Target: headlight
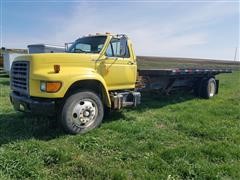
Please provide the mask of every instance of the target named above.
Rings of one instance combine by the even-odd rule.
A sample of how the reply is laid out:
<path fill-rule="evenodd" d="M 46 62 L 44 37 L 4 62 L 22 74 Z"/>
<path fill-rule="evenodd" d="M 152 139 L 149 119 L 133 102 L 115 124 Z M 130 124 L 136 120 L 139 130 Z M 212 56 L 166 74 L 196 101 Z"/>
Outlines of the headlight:
<path fill-rule="evenodd" d="M 42 82 L 41 80 L 40 85 L 40 90 L 42 91 L 46 91 L 46 82 Z"/>
<path fill-rule="evenodd" d="M 54 82 L 42 81 L 40 83 L 40 90 L 43 92 L 54 93 L 60 90 L 60 89 L 62 85 L 62 83 L 58 81 Z"/>

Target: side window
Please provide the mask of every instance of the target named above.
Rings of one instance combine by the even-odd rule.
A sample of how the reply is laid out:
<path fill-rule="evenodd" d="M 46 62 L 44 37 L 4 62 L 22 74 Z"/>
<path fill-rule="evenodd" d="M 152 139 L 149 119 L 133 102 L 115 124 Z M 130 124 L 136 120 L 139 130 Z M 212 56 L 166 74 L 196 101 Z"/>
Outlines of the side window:
<path fill-rule="evenodd" d="M 125 53 L 123 56 L 121 53 L 121 44 L 120 39 L 113 38 L 110 43 L 106 51 L 106 55 L 110 57 L 122 57 L 126 58 L 129 57 L 129 52 L 127 44 L 126 45 L 124 48 L 126 48 Z"/>
<path fill-rule="evenodd" d="M 112 42 L 112 44 L 113 52 L 115 57 L 120 57 L 121 56 L 120 51 L 120 40 L 116 39 L 118 40 Z"/>

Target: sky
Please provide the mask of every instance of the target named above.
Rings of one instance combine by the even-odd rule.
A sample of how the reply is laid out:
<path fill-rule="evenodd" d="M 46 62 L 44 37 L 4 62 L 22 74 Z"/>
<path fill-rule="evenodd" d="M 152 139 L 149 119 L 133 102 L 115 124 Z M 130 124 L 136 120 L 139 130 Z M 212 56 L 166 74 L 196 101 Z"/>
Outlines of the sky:
<path fill-rule="evenodd" d="M 27 45 L 41 43 L 65 46 L 64 42 L 71 42 L 84 35 L 109 32 L 117 34 L 126 34 L 133 41 L 135 50 L 137 55 L 176 57 L 206 58 L 226 60 L 234 60 L 235 52 L 237 47 L 237 58 L 239 61 L 239 12 L 240 10 L 239 1 L 197 0 L 172 1 L 160 0 L 125 0 L 119 1 L 115 0 L 93 0 L 89 1 L 71 0 L 34 0 L 1 0 L 1 10 L 0 14 L 1 24 L 1 46 L 8 48 L 27 48 Z"/>

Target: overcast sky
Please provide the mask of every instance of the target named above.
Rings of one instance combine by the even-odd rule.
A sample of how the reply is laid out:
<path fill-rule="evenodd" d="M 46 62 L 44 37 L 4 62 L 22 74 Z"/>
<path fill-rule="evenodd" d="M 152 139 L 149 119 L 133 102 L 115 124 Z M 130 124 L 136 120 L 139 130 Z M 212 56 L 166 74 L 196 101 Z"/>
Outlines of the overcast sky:
<path fill-rule="evenodd" d="M 1 46 L 9 48 L 26 48 L 28 44 L 43 43 L 58 45 L 64 45 L 65 42 L 71 42 L 81 36 L 98 32 L 106 32 L 126 34 L 133 40 L 135 49 L 137 55 L 181 57 L 224 59 L 233 60 L 236 47 L 239 47 L 239 1 L 171 1 L 126 1 L 99 1 L 95 0 L 89 1 L 74 1 L 22 0 L 16 1 L 6 0 L 2 0 L 1 13 Z"/>

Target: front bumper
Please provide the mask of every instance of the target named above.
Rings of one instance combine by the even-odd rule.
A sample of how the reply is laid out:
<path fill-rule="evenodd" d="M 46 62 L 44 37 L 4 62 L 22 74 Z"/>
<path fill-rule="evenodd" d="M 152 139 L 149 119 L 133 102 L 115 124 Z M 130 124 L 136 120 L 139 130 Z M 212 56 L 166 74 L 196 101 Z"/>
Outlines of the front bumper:
<path fill-rule="evenodd" d="M 13 92 L 10 95 L 10 100 L 15 110 L 23 112 L 27 112 L 40 115 L 54 115 L 55 113 L 56 108 L 55 107 L 55 101 L 47 99 L 41 98 L 35 98 L 20 96 L 17 94 Z"/>

